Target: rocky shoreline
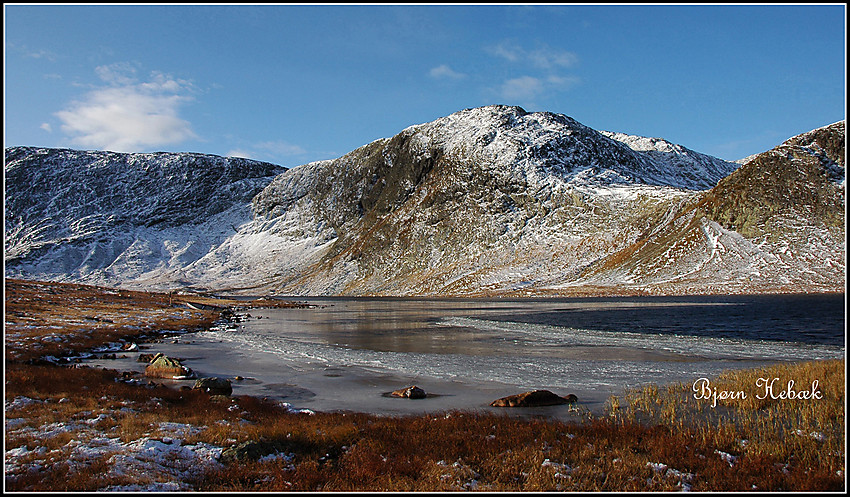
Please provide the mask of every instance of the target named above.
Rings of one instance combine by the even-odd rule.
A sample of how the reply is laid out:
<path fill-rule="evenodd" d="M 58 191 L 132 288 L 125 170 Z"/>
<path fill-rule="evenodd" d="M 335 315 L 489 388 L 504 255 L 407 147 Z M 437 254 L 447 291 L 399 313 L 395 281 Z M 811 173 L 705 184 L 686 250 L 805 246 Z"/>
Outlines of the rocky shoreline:
<path fill-rule="evenodd" d="M 144 368 L 131 355 L 157 354 L 155 341 L 180 340 L 184 334 L 222 324 L 221 310 L 174 308 L 175 295 L 136 293 L 77 285 L 6 280 L 5 337 L 5 490 L 13 492 L 102 491 L 632 491 L 758 491 L 844 490 L 843 430 L 822 420 L 843 419 L 843 360 L 806 366 L 816 378 L 839 378 L 840 387 L 824 382 L 826 409 L 808 424 L 793 425 L 793 434 L 730 433 L 728 428 L 691 431 L 678 423 L 636 424 L 612 406 L 611 416 L 578 423 L 459 411 L 411 416 L 378 416 L 361 413 L 332 413 L 298 409 L 285 402 L 244 395 L 222 395 L 210 381 L 151 378 L 94 364 L 123 360 Z M 415 385 L 400 389 L 399 403 L 425 403 Z M 537 392 L 531 396 L 559 403 L 570 399 Z M 193 381 L 198 388 L 176 388 L 166 383 Z M 798 421 L 800 414 L 792 409 L 786 419 Z M 630 401 L 639 406 L 643 396 Z"/>
<path fill-rule="evenodd" d="M 60 363 L 65 362 L 86 363 L 97 357 L 101 362 L 105 359 L 133 359 L 128 353 L 137 353 L 136 362 L 144 364 L 144 370 L 121 370 L 122 380 L 129 384 L 156 386 L 156 381 L 175 380 L 161 383 L 184 390 L 199 389 L 211 395 L 229 397 L 233 392 L 233 383 L 243 382 L 247 379 L 241 375 L 230 376 L 213 374 L 199 375 L 184 363 L 185 359 L 166 355 L 162 352 L 139 352 L 143 350 L 156 350 L 155 343 L 169 340 L 176 344 L 183 334 L 167 334 L 146 340 L 142 339 L 136 342 L 121 342 L 100 347 L 75 357 L 67 357 L 54 362 Z M 571 411 L 578 412 L 578 398 L 573 393 L 563 397 L 547 390 L 537 390 L 518 393 L 494 400 L 488 404 L 492 407 L 516 408 L 529 408 L 555 406 L 569 404 Z M 220 310 L 220 316 L 207 331 L 239 332 L 239 324 L 247 322 L 254 318 L 262 320 L 262 316 L 253 316 L 246 308 L 229 307 Z M 442 395 L 432 392 L 427 392 L 419 386 L 413 385 L 382 394 L 387 397 L 414 400 L 432 398 Z M 185 384 L 188 379 L 194 382 L 191 387 Z"/>

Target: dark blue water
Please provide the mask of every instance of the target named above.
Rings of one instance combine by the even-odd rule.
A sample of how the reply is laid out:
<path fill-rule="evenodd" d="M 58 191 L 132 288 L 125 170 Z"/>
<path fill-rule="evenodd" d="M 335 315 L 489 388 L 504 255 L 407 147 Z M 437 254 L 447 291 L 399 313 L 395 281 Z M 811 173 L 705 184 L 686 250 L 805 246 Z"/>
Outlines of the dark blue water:
<path fill-rule="evenodd" d="M 809 295 L 704 296 L 564 299 L 556 301 L 570 305 L 541 311 L 533 311 L 533 305 L 523 310 L 520 302 L 516 313 L 502 314 L 493 320 L 578 328 L 601 331 L 664 334 L 752 340 L 769 340 L 830 345 L 845 345 L 846 332 L 846 300 L 844 294 L 818 294 Z M 598 308 L 599 303 L 609 303 L 612 307 Z M 576 307 L 579 302 L 587 302 L 588 306 Z"/>

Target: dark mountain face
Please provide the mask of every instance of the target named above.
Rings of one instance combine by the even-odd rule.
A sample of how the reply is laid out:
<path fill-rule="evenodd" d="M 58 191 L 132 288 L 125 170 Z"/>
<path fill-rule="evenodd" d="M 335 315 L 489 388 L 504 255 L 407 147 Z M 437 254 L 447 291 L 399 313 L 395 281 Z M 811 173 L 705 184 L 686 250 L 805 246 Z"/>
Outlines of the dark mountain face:
<path fill-rule="evenodd" d="M 198 154 L 153 153 L 149 154 L 132 154 L 105 152 L 87 152 L 63 149 L 40 149 L 26 146 L 6 149 L 5 177 L 7 190 L 16 193 L 6 201 L 6 220 L 14 225 L 17 219 L 26 222 L 37 219 L 50 218 L 58 214 L 80 218 L 92 215 L 102 216 L 106 213 L 135 224 L 173 226 L 197 222 L 228 209 L 233 203 L 248 203 L 258 189 L 247 186 L 252 180 L 271 177 L 284 172 L 284 168 L 272 164 L 237 158 L 228 158 Z"/>
<path fill-rule="evenodd" d="M 775 148 L 754 157 L 734 173 L 720 181 L 718 185 L 705 195 L 699 206 L 708 216 L 728 229 L 732 229 L 749 238 L 760 236 L 768 229 L 768 221 L 775 216 L 804 218 L 827 226 L 836 228 L 844 224 L 845 189 L 843 183 L 845 176 L 844 160 L 845 124 L 840 122 L 790 139 Z"/>

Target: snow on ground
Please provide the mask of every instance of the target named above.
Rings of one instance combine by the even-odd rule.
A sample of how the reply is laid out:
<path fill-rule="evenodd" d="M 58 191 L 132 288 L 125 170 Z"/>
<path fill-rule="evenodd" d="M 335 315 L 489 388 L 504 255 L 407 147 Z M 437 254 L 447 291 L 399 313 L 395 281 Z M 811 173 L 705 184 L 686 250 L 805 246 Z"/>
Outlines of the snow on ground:
<path fill-rule="evenodd" d="M 204 443 L 186 443 L 185 439 L 200 432 L 206 428 L 179 423 L 165 422 L 149 426 L 149 432 L 137 439 L 125 442 L 121 440 L 121 420 L 137 415 L 130 407 L 100 412 L 81 412 L 75 417 L 81 419 L 37 425 L 37 421 L 22 417 L 22 409 L 37 403 L 63 401 L 52 399 L 43 401 L 24 397 L 19 397 L 5 402 L 5 438 L 7 442 L 4 458 L 6 482 L 28 474 L 37 473 L 49 466 L 62 465 L 74 472 L 105 459 L 107 469 L 100 477 L 105 486 L 99 491 L 175 491 L 192 490 L 188 481 L 209 469 L 220 467 L 219 459 L 224 448 Z M 55 436 L 70 436 L 70 440 L 56 449 L 47 448 L 56 445 Z"/>

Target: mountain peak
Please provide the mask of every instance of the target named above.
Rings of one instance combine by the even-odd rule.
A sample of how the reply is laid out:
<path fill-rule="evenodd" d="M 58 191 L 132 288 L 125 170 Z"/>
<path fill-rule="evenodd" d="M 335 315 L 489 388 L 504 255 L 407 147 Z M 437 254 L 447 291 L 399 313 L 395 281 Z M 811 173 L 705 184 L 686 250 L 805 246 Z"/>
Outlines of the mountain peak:
<path fill-rule="evenodd" d="M 423 149 L 437 147 L 451 155 L 489 164 L 496 170 L 505 171 L 538 182 L 563 182 L 575 188 L 594 188 L 613 185 L 642 184 L 693 190 L 706 190 L 737 168 L 737 164 L 701 154 L 662 139 L 634 137 L 620 133 L 598 132 L 565 115 L 551 112 L 528 112 L 517 106 L 491 105 L 463 110 L 430 122 L 409 127 L 404 132 L 420 143 Z"/>
<path fill-rule="evenodd" d="M 844 123 L 801 134 L 741 167 L 660 139 L 594 130 L 565 115 L 549 112 L 528 112 L 517 106 L 493 105 L 460 111 L 362 146 L 338 158 L 305 164 L 288 170 L 256 161 L 191 154 L 123 154 L 19 147 L 6 149 L 6 199 L 5 250 L 7 276 L 161 289 L 175 286 L 295 295 L 563 295 L 606 292 L 710 293 L 716 291 L 804 291 L 844 287 L 843 191 L 823 171 L 843 172 Z"/>

